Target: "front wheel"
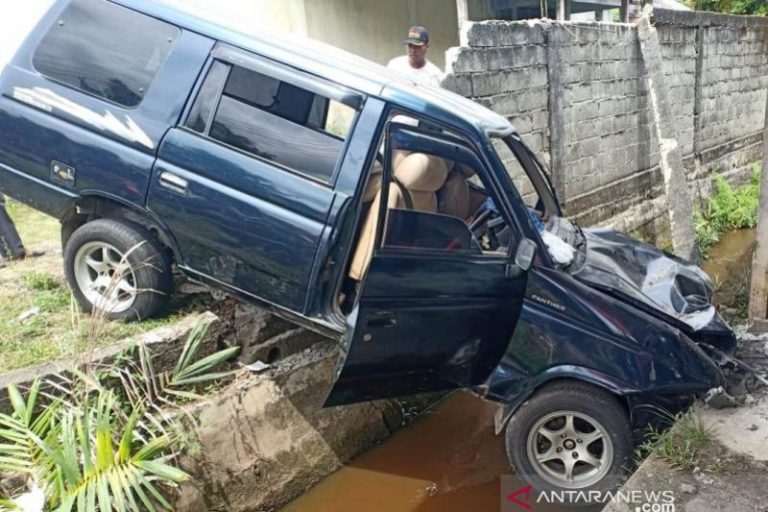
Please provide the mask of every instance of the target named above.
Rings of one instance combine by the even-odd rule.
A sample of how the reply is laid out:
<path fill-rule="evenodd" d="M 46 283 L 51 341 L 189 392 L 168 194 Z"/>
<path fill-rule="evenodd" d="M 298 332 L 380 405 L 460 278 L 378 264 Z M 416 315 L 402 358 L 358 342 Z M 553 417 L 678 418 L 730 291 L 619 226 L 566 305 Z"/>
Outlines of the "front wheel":
<path fill-rule="evenodd" d="M 96 310 L 102 312 L 111 320 L 140 320 L 155 315 L 166 302 L 172 290 L 172 275 L 168 259 L 160 245 L 149 232 L 138 226 L 111 219 L 100 219 L 85 224 L 75 231 L 67 242 L 64 252 L 64 261 L 67 280 L 78 303 L 87 313 Z"/>
<path fill-rule="evenodd" d="M 615 490 L 621 481 L 634 449 L 627 411 L 614 396 L 599 388 L 583 383 L 567 381 L 555 383 L 539 390 L 519 408 L 508 424 L 506 432 L 507 456 L 521 479 L 533 486 L 535 491 L 553 492 L 564 496 L 578 496 L 577 500 L 566 505 L 589 505 L 596 492 L 603 493 Z M 581 491 L 576 493 L 563 491 Z"/>

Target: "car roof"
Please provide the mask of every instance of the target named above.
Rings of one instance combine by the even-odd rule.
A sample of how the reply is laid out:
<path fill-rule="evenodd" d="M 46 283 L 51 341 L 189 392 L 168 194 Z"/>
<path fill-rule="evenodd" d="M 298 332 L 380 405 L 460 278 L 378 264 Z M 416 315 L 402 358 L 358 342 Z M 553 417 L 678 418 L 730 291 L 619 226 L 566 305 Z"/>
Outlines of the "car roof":
<path fill-rule="evenodd" d="M 455 124 L 472 126 L 482 132 L 492 134 L 507 134 L 513 131 L 511 124 L 503 117 L 480 105 L 452 92 L 440 88 L 417 85 L 404 76 L 362 57 L 318 41 L 298 36 L 287 38 L 283 35 L 264 31 L 248 35 L 221 23 L 207 20 L 163 0 L 110 0 L 115 3 L 197 33 L 283 63 L 359 91 L 367 95 L 379 97 L 397 105 Z"/>

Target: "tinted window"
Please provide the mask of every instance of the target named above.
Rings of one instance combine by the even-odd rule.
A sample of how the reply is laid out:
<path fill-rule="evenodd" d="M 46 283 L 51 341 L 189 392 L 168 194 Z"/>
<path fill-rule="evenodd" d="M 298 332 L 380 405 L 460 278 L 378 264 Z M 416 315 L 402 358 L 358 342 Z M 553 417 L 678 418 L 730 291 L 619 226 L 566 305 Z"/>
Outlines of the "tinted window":
<path fill-rule="evenodd" d="M 215 61 L 210 70 L 207 78 L 200 90 L 196 101 L 189 115 L 187 126 L 197 132 L 204 133 L 211 122 L 220 93 L 220 89 L 227 77 L 230 67 L 222 62 Z"/>
<path fill-rule="evenodd" d="M 201 89 L 186 124 L 190 128 L 236 148 L 325 182 L 331 179 L 354 116 L 354 110 L 315 93 L 251 70 L 216 62 Z M 220 97 L 217 91 L 222 88 L 222 68 L 231 69 Z M 207 115 L 215 111 L 211 121 Z"/>
<path fill-rule="evenodd" d="M 179 34 L 178 29 L 161 21 L 142 15 L 103 0 L 74 0 L 45 36 L 33 57 L 33 64 L 38 71 L 52 79 L 126 107 L 135 107 L 140 103 Z"/>

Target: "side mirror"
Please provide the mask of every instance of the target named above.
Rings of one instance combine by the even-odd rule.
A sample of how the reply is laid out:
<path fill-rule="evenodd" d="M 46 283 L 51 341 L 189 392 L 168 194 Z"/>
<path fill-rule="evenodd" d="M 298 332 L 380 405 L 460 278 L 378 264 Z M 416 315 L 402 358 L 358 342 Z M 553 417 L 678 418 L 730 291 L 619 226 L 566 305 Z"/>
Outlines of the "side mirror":
<path fill-rule="evenodd" d="M 518 245 L 515 256 L 515 264 L 520 268 L 525 271 L 529 270 L 532 264 L 536 252 L 537 246 L 535 242 L 527 238 L 523 238 Z"/>

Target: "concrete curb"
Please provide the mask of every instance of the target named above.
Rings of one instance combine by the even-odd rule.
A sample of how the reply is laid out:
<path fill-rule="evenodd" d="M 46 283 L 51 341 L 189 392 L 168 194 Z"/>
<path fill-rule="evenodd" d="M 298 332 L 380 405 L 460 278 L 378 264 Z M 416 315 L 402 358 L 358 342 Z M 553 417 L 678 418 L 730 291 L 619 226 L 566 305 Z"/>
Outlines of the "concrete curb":
<path fill-rule="evenodd" d="M 199 322 L 208 325 L 208 334 L 200 353 L 202 356 L 215 350 L 221 324 L 219 318 L 211 312 L 191 315 L 172 325 L 160 327 L 148 332 L 127 338 L 108 347 L 97 349 L 80 362 L 85 366 L 101 366 L 108 365 L 134 346 L 145 345 L 155 354 L 154 363 L 157 371 L 173 368 L 190 333 Z M 60 359 L 55 361 L 11 371 L 0 375 L 0 411 L 5 412 L 9 410 L 7 387 L 12 384 L 22 389 L 28 387 L 36 379 L 55 379 L 57 375 L 66 374 L 76 363 L 71 359 Z"/>

